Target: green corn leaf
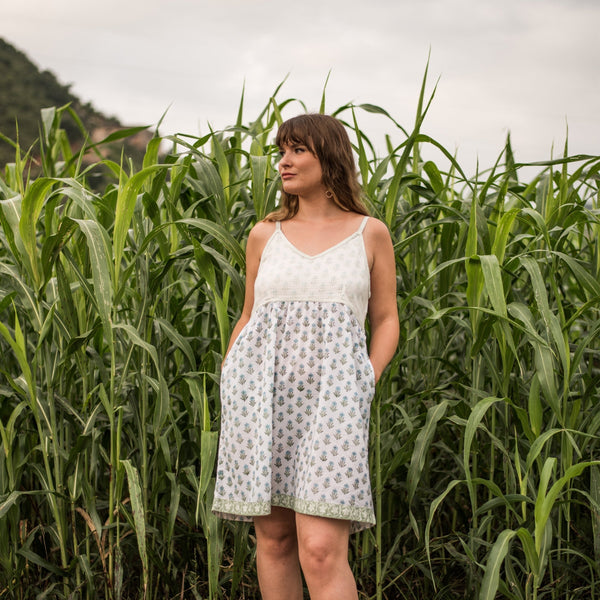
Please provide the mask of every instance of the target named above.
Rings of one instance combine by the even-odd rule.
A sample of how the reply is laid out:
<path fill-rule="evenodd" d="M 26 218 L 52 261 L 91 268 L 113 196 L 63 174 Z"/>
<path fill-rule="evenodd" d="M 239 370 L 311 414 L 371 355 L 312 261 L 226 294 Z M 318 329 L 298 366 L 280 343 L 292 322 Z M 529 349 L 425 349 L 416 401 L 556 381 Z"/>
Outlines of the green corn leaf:
<path fill-rule="evenodd" d="M 570 256 L 562 252 L 554 252 L 569 268 L 572 272 L 578 284 L 584 291 L 588 299 L 597 299 L 600 295 L 600 283 L 596 277 L 586 270 L 577 257 Z"/>
<path fill-rule="evenodd" d="M 42 244 L 41 259 L 44 277 L 44 285 L 48 282 L 52 275 L 57 260 L 63 248 L 70 239 L 76 228 L 75 222 L 70 219 L 63 219 L 60 223 L 57 233 L 46 238 Z"/>
<path fill-rule="evenodd" d="M 194 186 L 205 199 L 212 199 L 211 203 L 216 207 L 219 220 L 222 224 L 226 225 L 228 221 L 228 212 L 226 200 L 226 194 L 224 188 L 224 184 L 219 175 L 219 173 L 213 162 L 205 158 L 201 158 L 192 163 L 192 167 L 197 173 L 197 178 L 188 178 L 189 183 Z"/>
<path fill-rule="evenodd" d="M 490 552 L 486 563 L 484 575 L 479 596 L 479 600 L 495 600 L 498 588 L 501 566 L 508 552 L 512 539 L 516 535 L 515 531 L 509 530 L 503 530 L 494 543 Z"/>
<path fill-rule="evenodd" d="M 534 343 L 534 353 L 536 372 L 537 377 L 547 402 L 551 406 L 554 413 L 561 423 L 563 419 L 558 392 L 557 390 L 554 372 L 554 364 L 552 352 L 550 348 L 544 345 L 538 343 Z"/>
<path fill-rule="evenodd" d="M 36 396 L 36 387 L 34 381 L 33 374 L 28 360 L 23 336 L 22 335 L 17 314 L 15 317 L 15 335 L 14 340 L 5 324 L 0 322 L 0 335 L 7 341 L 14 353 L 24 377 L 27 387 L 27 391 L 30 401 L 31 409 L 37 420 L 38 410 Z"/>
<path fill-rule="evenodd" d="M 502 215 L 497 226 L 492 247 L 492 252 L 498 259 L 498 261 L 501 265 L 504 261 L 506 250 L 507 241 L 515 220 L 519 212 L 519 209 L 512 209 Z"/>
<path fill-rule="evenodd" d="M 67 574 L 67 570 L 59 567 L 28 548 L 22 547 L 17 550 L 17 553 L 32 563 L 37 565 L 59 577 L 65 577 Z"/>
<path fill-rule="evenodd" d="M 17 263 L 21 263 L 21 257 L 26 254 L 26 250 L 19 234 L 18 234 L 21 215 L 21 209 L 22 201 L 20 195 L 16 195 L 0 201 L 0 225 L 2 226 L 6 240 Z"/>
<path fill-rule="evenodd" d="M 158 435 L 171 412 L 170 397 L 168 386 L 164 376 L 162 367 L 159 361 L 158 355 L 156 347 L 142 339 L 137 330 L 132 325 L 119 323 L 114 326 L 115 331 L 124 331 L 127 335 L 129 341 L 143 350 L 151 359 L 154 364 L 156 372 L 156 378 L 147 375 L 146 380 L 154 389 L 157 395 L 157 401 L 155 407 L 153 419 L 154 431 Z"/>
<path fill-rule="evenodd" d="M 160 328 L 176 347 L 185 355 L 189 362 L 192 370 L 196 370 L 196 357 L 189 341 L 176 330 L 172 323 L 161 317 L 156 317 L 155 321 Z"/>
<path fill-rule="evenodd" d="M 201 464 L 201 469 L 198 494 L 202 497 L 207 493 L 210 481 L 213 476 L 213 472 L 216 459 L 219 435 L 217 431 L 211 431 L 201 430 L 201 450 L 200 454 Z"/>
<path fill-rule="evenodd" d="M 537 227 L 542 234 L 545 242 L 548 247 L 552 246 L 549 235 L 546 223 L 543 218 L 541 214 L 537 211 L 533 209 L 529 208 L 524 208 L 521 212 L 522 215 L 531 217 Z"/>
<path fill-rule="evenodd" d="M 223 552 L 223 537 L 221 528 L 219 528 L 219 522 L 217 518 L 211 511 L 212 498 L 214 494 L 214 479 L 211 478 L 209 488 L 204 498 L 202 515 L 203 529 L 206 537 L 208 557 L 208 571 L 209 593 L 209 598 L 216 598 L 218 594 L 219 568 Z"/>
<path fill-rule="evenodd" d="M 540 577 L 540 563 L 538 555 L 535 548 L 535 544 L 530 532 L 524 528 L 521 528 L 516 532 L 521 542 L 527 561 L 530 570 L 536 577 Z"/>
<path fill-rule="evenodd" d="M 533 378 L 530 387 L 528 398 L 528 411 L 531 429 L 534 435 L 538 437 L 538 440 L 541 434 L 543 423 L 543 411 L 540 396 L 540 388 L 539 379 L 537 373 Z"/>
<path fill-rule="evenodd" d="M 213 134 L 211 138 L 211 144 L 213 152 L 218 168 L 218 173 L 225 204 L 229 205 L 230 189 L 229 190 L 230 183 L 230 173 L 229 164 L 223 147 L 223 143 L 220 138 L 211 131 Z M 226 213 L 224 209 L 221 213 L 223 217 Z"/>
<path fill-rule="evenodd" d="M 110 243 L 107 233 L 98 222 L 89 220 L 73 219 L 87 239 L 94 287 L 94 294 L 97 300 L 97 306 L 105 331 L 108 340 L 112 338 L 111 326 L 112 322 L 111 316 L 112 306 L 113 288 L 111 284 L 110 261 Z"/>
<path fill-rule="evenodd" d="M 476 403 L 473 408 L 467 422 L 465 430 L 463 448 L 463 462 L 467 481 L 471 476 L 469 468 L 471 448 L 473 440 L 481 422 L 489 408 L 498 402 L 504 401 L 504 398 L 494 397 L 488 397 Z"/>
<path fill-rule="evenodd" d="M 241 267 L 245 267 L 245 257 L 244 252 L 239 242 L 220 224 L 201 218 L 189 218 L 176 221 L 176 223 L 189 226 L 193 228 L 197 228 L 212 236 L 229 251 L 237 264 Z"/>
<path fill-rule="evenodd" d="M 42 108 L 40 112 L 41 118 L 43 137 L 47 146 L 51 143 L 50 137 L 55 129 L 56 121 L 57 111 L 56 107 L 48 107 L 46 108 Z"/>
<path fill-rule="evenodd" d="M 432 569 L 430 548 L 431 546 L 430 533 L 434 517 L 439 507 L 454 488 L 464 482 L 456 479 L 449 482 L 444 491 L 436 498 L 432 501 L 429 510 L 429 514 L 425 530 L 425 538 L 424 542 L 430 570 Z"/>
<path fill-rule="evenodd" d="M 537 304 L 549 334 L 548 338 L 553 340 L 562 363 L 564 372 L 568 377 L 570 366 L 568 348 L 566 343 L 559 323 L 555 315 L 550 311 L 546 286 L 544 281 L 538 264 L 533 258 L 526 256 L 521 258 L 521 262 L 529 273 L 532 283 Z"/>
<path fill-rule="evenodd" d="M 107 144 L 124 139 L 128 138 L 148 129 L 150 126 L 134 126 L 136 127 L 123 128 L 111 133 L 107 136 L 98 142 L 93 145 L 95 147 Z"/>
<path fill-rule="evenodd" d="M 148 555 L 146 545 L 146 516 L 144 508 L 138 470 L 132 464 L 129 460 L 124 459 L 120 461 L 127 475 L 133 518 L 135 526 L 135 533 L 138 544 L 138 550 L 143 569 L 143 581 L 144 597 L 147 592 L 148 586 Z"/>
<path fill-rule="evenodd" d="M 131 177 L 119 191 L 117 198 L 113 239 L 114 268 L 115 274 L 115 290 L 118 286 L 118 282 L 121 265 L 121 261 L 127 234 L 133 215 L 139 191 L 146 180 L 153 174 L 164 167 L 160 165 L 153 165 L 143 169 Z"/>
<path fill-rule="evenodd" d="M 446 186 L 444 182 L 441 174 L 437 166 L 434 162 L 430 161 L 426 161 L 423 166 L 423 169 L 426 173 L 429 179 L 429 181 L 436 195 L 440 197 L 443 201 L 445 198 L 441 196 L 446 189 Z"/>
<path fill-rule="evenodd" d="M 4 518 L 6 514 L 17 502 L 21 495 L 23 495 L 23 492 L 16 491 L 12 491 L 5 499 L 0 500 L 0 519 Z"/>
<path fill-rule="evenodd" d="M 159 137 L 153 137 L 149 142 L 147 146 L 143 161 L 143 168 L 150 167 L 156 165 L 159 161 L 159 157 L 160 147 L 163 140 Z M 146 191 L 150 191 L 149 189 Z"/>
<path fill-rule="evenodd" d="M 595 465 L 600 465 L 600 461 L 585 461 L 587 462 L 578 463 L 568 468 L 564 475 L 555 482 L 546 495 L 547 478 L 546 475 L 546 464 L 543 471 L 535 507 L 535 529 L 536 549 L 539 553 L 541 549 L 541 542 L 546 525 L 557 498 L 561 491 L 571 480 L 580 475 L 585 469 Z M 555 462 L 557 459 L 548 459 L 547 463 L 551 461 Z"/>
<path fill-rule="evenodd" d="M 181 486 L 177 481 L 176 474 L 171 472 L 166 473 L 171 485 L 171 495 L 169 507 L 167 532 L 165 541 L 168 545 L 174 541 L 174 536 L 175 524 L 179 510 L 181 493 Z"/>
<path fill-rule="evenodd" d="M 364 186 L 366 186 L 369 179 L 369 162 L 367 156 L 363 138 L 364 137 L 358 125 L 354 108 L 352 108 L 352 114 L 354 126 L 354 129 L 357 141 L 357 148 L 359 172 Z"/>
<path fill-rule="evenodd" d="M 481 262 L 482 271 L 484 276 L 485 288 L 495 311 L 501 316 L 507 318 L 507 310 L 498 258 L 494 255 L 480 255 L 479 258 Z"/>
<path fill-rule="evenodd" d="M 407 478 L 408 502 L 412 501 L 427 457 L 438 423 L 444 416 L 448 407 L 447 401 L 443 401 L 438 404 L 433 406 L 428 409 L 425 423 L 423 427 L 419 432 L 417 436 L 408 471 Z"/>
<path fill-rule="evenodd" d="M 262 220 L 266 215 L 266 195 L 267 177 L 269 162 L 269 156 L 257 156 L 251 155 L 250 160 L 252 179 L 252 197 L 254 206 L 256 213 L 257 220 Z"/>
<path fill-rule="evenodd" d="M 25 250 L 28 257 L 28 261 L 35 286 L 40 288 L 42 281 L 42 275 L 37 242 L 37 225 L 40 214 L 47 197 L 49 191 L 55 183 L 55 180 L 51 178 L 41 178 L 34 181 L 28 188 L 23 199 L 21 207 L 21 216 L 19 224 L 19 233 Z"/>

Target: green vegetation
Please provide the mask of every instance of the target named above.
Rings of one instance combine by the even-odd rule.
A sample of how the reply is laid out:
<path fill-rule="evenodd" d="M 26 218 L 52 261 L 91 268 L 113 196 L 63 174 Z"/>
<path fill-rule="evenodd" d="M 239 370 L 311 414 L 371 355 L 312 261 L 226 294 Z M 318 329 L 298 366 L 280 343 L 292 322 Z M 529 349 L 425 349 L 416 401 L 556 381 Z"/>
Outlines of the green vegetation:
<path fill-rule="evenodd" d="M 61 124 L 69 109 L 44 110 L 41 123 L 39 177 L 30 180 L 20 147 L 0 180 L 0 434 L 0 598 L 257 598 L 251 527 L 218 520 L 209 513 L 219 420 L 218 371 L 231 326 L 243 302 L 244 241 L 251 225 L 272 209 L 277 198 L 276 153 L 271 144 L 279 120 L 303 110 L 294 100 L 276 101 L 276 92 L 260 115 L 248 124 L 241 107 L 235 126 L 203 137 L 173 137 L 171 151 L 159 161 L 160 137 L 149 141 L 141 170 L 103 158 L 85 166 L 86 148 L 73 154 Z M 428 104 L 424 81 L 414 126 L 404 130 L 376 106 L 344 106 L 333 112 L 352 129 L 367 201 L 373 214 L 387 222 L 395 242 L 402 335 L 398 352 L 380 383 L 372 412 L 372 467 L 378 525 L 353 537 L 350 553 L 363 598 L 519 600 L 593 598 L 600 583 L 600 473 L 598 455 L 600 352 L 600 156 L 568 156 L 536 164 L 540 174 L 522 183 L 509 142 L 492 168 L 468 179 L 450 154 L 420 130 Z M 359 125 L 362 110 L 379 113 L 391 128 L 386 155 L 379 158 Z M 100 169 L 111 178 L 103 190 L 94 192 L 88 183 Z M 421 160 L 425 149 L 439 151 L 440 163 Z"/>

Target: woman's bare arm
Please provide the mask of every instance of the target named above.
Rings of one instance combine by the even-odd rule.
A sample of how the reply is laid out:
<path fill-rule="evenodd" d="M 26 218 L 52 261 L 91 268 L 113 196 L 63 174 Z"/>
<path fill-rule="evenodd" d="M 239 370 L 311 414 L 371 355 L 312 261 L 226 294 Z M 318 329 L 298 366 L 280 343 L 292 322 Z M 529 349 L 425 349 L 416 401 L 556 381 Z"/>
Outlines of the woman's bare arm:
<path fill-rule="evenodd" d="M 364 234 L 368 253 L 371 263 L 371 294 L 368 311 L 371 334 L 369 352 L 369 357 L 375 373 L 375 380 L 378 381 L 383 371 L 396 352 L 399 336 L 399 323 L 396 292 L 396 269 L 393 245 L 390 234 L 384 223 L 375 219 L 370 219 Z"/>

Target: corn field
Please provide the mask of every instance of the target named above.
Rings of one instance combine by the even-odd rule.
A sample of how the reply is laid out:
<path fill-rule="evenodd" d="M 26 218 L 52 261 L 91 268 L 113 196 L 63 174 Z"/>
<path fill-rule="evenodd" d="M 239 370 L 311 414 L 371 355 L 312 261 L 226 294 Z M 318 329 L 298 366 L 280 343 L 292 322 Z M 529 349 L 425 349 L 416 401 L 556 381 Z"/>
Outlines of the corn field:
<path fill-rule="evenodd" d="M 281 85 L 255 120 L 245 121 L 243 96 L 234 126 L 204 135 L 153 136 L 140 169 L 124 158 L 120 164 L 102 157 L 101 147 L 129 134 L 127 130 L 79 150 L 73 150 L 60 123 L 77 118 L 68 106 L 42 111 L 38 146 L 26 150 L 13 141 L 15 159 L 0 179 L 0 599 L 258 599 L 252 527 L 219 520 L 210 513 L 219 423 L 219 371 L 231 327 L 242 309 L 244 288 L 244 242 L 251 226 L 275 208 L 279 190 L 273 138 L 280 121 L 305 110 L 297 99 L 277 100 Z M 426 93 L 426 72 L 413 122 L 405 128 L 377 105 L 346 105 L 329 112 L 346 122 L 355 145 L 361 181 L 371 213 L 387 223 L 395 244 L 401 336 L 398 352 L 379 383 L 372 410 L 371 461 L 377 527 L 351 537 L 350 557 L 362 600 L 470 599 L 552 600 L 600 598 L 600 156 L 569 156 L 567 143 L 559 157 L 527 165 L 531 181 L 523 182 L 508 138 L 494 166 L 468 178 L 452 154 L 421 129 L 434 93 Z M 381 157 L 358 123 L 366 110 L 389 123 L 385 154 Z"/>

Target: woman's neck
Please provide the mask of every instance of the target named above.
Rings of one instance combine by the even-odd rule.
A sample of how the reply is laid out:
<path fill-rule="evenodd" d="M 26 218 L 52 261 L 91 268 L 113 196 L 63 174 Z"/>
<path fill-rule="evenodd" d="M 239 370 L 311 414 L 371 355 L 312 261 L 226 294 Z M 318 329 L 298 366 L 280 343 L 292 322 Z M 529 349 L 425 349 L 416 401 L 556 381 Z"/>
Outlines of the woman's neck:
<path fill-rule="evenodd" d="M 306 198 L 308 199 L 299 198 L 298 210 L 296 214 L 293 218 L 298 220 L 310 222 L 315 222 L 340 218 L 349 211 L 345 211 L 330 199 L 325 198 Z"/>

